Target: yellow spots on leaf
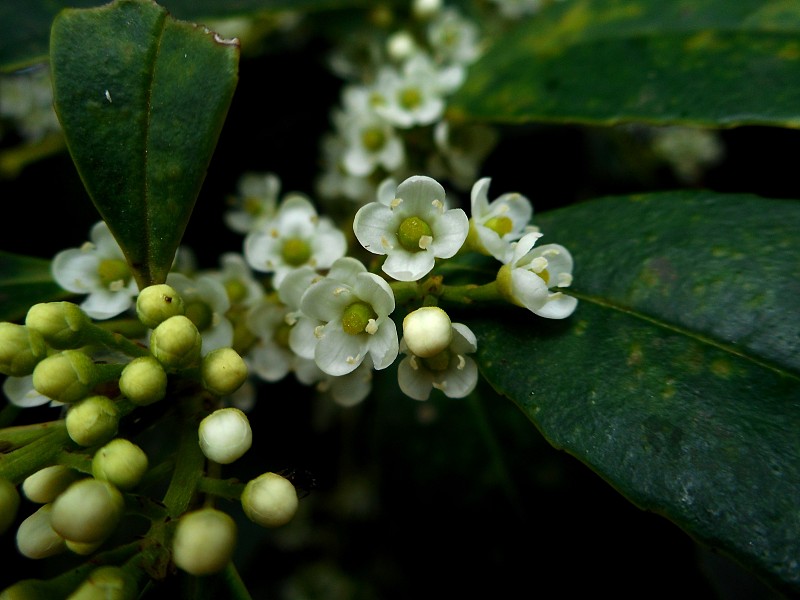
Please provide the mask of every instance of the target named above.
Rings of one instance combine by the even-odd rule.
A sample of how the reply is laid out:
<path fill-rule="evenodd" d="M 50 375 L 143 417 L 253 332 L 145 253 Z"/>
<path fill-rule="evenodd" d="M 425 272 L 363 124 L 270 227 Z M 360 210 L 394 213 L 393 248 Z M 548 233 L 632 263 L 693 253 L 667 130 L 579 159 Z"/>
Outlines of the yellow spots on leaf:
<path fill-rule="evenodd" d="M 733 374 L 733 367 L 727 359 L 719 358 L 712 361 L 710 367 L 711 372 L 716 376 L 723 379 L 729 379 Z"/>

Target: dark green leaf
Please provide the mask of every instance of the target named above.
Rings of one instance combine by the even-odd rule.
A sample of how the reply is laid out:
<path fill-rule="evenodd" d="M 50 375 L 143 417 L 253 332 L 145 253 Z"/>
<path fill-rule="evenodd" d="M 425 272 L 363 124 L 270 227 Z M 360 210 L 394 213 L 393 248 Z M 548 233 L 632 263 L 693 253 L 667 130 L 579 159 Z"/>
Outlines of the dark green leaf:
<path fill-rule="evenodd" d="M 724 0 L 580 0 L 561 3 L 526 21 L 499 39 L 482 59 L 470 68 L 468 80 L 452 101 L 454 113 L 473 118 L 506 121 L 538 121 L 610 124 L 633 121 L 728 126 L 753 123 L 800 127 L 800 9 L 797 2 L 752 0 L 732 2 Z"/>
<path fill-rule="evenodd" d="M 15 321 L 23 318 L 31 305 L 39 302 L 60 300 L 70 296 L 54 280 L 51 275 L 49 260 L 17 255 L 4 252 L 0 252 L 0 321 Z"/>
<path fill-rule="evenodd" d="M 201 27 L 169 18 L 165 10 L 149 0 L 121 0 L 97 9 L 67 10 L 59 14 L 52 27 L 51 48 L 55 105 L 66 136 L 68 147 L 90 196 L 126 254 L 140 287 L 165 280 L 204 178 L 237 82 L 238 46 Z"/>
<path fill-rule="evenodd" d="M 800 266 L 800 202 L 696 192 L 601 199 L 557 211 L 537 218 L 547 241 L 565 245 L 575 255 L 574 292 L 581 300 L 574 315 L 566 321 L 546 321 L 521 310 L 500 320 L 488 317 L 469 321 L 479 339 L 479 360 L 485 377 L 527 414 L 552 444 L 581 459 L 639 507 L 665 515 L 701 541 L 721 549 L 778 586 L 800 592 L 800 509 L 800 314 L 797 310 Z"/>

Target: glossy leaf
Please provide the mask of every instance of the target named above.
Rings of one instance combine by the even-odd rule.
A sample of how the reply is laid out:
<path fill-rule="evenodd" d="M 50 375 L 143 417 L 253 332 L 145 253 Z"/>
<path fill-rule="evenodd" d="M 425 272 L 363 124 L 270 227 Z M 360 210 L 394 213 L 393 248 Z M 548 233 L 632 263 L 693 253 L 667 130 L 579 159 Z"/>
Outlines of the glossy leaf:
<path fill-rule="evenodd" d="M 121 0 L 100 8 L 62 11 L 52 24 L 51 51 L 55 106 L 67 138 L 67 145 L 90 196 L 126 254 L 140 287 L 165 280 L 191 213 L 216 144 L 237 80 L 238 46 L 199 26 L 171 19 L 163 8 L 149 0 Z"/>
<path fill-rule="evenodd" d="M 800 46 L 797 41 L 800 30 L 800 5 L 782 0 L 746 0 L 734 2 L 723 0 L 579 0 L 560 3 L 521 23 L 507 35 L 500 36 L 487 53 L 470 68 L 468 80 L 452 101 L 453 113 L 472 118 L 517 122 L 524 121 L 573 122 L 609 125 L 622 122 L 679 123 L 728 127 L 743 124 L 764 124 L 800 127 Z"/>
<path fill-rule="evenodd" d="M 0 321 L 15 321 L 23 318 L 31 305 L 39 302 L 60 300 L 70 296 L 52 279 L 49 260 L 0 252 Z"/>
<path fill-rule="evenodd" d="M 690 192 L 601 199 L 552 212 L 536 219 L 545 235 L 541 242 L 561 243 L 572 251 L 575 261 L 574 294 L 581 299 L 574 315 L 565 321 L 546 321 L 522 310 L 502 315 L 499 325 L 495 314 L 469 321 L 479 339 L 478 354 L 482 372 L 497 390 L 509 397 L 525 412 L 551 443 L 582 460 L 638 506 L 669 517 L 696 538 L 727 553 L 773 583 L 788 590 L 800 591 L 800 510 L 800 314 L 797 309 L 800 286 L 799 202 Z"/>

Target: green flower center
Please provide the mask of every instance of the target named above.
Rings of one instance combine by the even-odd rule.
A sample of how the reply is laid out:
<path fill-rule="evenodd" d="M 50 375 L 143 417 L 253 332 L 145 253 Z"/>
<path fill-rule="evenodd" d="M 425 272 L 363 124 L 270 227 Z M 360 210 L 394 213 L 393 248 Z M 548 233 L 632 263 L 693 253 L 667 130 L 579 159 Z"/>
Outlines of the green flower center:
<path fill-rule="evenodd" d="M 374 127 L 364 130 L 362 133 L 362 143 L 367 150 L 371 152 L 376 152 L 383 148 L 386 141 L 386 137 L 383 131 L 378 128 Z"/>
<path fill-rule="evenodd" d="M 303 265 L 307 263 L 311 257 L 312 253 L 310 245 L 304 240 L 297 238 L 292 238 L 285 241 L 282 248 L 282 258 L 287 264 L 295 267 Z"/>
<path fill-rule="evenodd" d="M 402 247 L 410 252 L 419 252 L 426 244 L 421 245 L 420 242 L 423 237 L 432 238 L 432 231 L 429 225 L 423 220 L 417 216 L 413 216 L 405 219 L 400 225 L 397 232 L 397 238 Z"/>
<path fill-rule="evenodd" d="M 443 371 L 447 369 L 450 363 L 451 353 L 449 349 L 446 349 L 431 357 L 418 359 L 431 371 Z"/>
<path fill-rule="evenodd" d="M 101 283 L 105 288 L 109 288 L 118 282 L 122 282 L 123 286 L 129 282 L 131 277 L 131 273 L 126 261 L 119 259 L 105 259 L 100 262 L 98 269 L 98 273 Z"/>
<path fill-rule="evenodd" d="M 287 322 L 282 322 L 275 330 L 273 336 L 273 340 L 276 344 L 285 349 L 289 349 L 289 341 L 290 333 L 292 328 Z"/>
<path fill-rule="evenodd" d="M 232 279 L 225 282 L 225 287 L 229 300 L 234 303 L 244 300 L 247 295 L 247 288 L 244 283 L 236 279 Z"/>
<path fill-rule="evenodd" d="M 418 107 L 422 102 L 422 95 L 418 88 L 406 88 L 399 93 L 399 102 L 402 107 L 407 110 L 412 110 Z"/>
<path fill-rule="evenodd" d="M 193 301 L 185 305 L 185 316 L 190 319 L 197 329 L 197 330 L 201 332 L 211 327 L 213 320 L 213 312 L 211 308 L 207 303 L 200 301 Z"/>
<path fill-rule="evenodd" d="M 351 335 L 357 335 L 363 333 L 366 329 L 371 319 L 376 319 L 377 315 L 368 303 L 361 301 L 356 301 L 345 308 L 342 317 L 342 326 L 344 331 Z"/>
<path fill-rule="evenodd" d="M 484 226 L 496 232 L 501 237 L 509 233 L 513 230 L 513 222 L 509 217 L 503 216 L 498 216 L 487 220 Z"/>

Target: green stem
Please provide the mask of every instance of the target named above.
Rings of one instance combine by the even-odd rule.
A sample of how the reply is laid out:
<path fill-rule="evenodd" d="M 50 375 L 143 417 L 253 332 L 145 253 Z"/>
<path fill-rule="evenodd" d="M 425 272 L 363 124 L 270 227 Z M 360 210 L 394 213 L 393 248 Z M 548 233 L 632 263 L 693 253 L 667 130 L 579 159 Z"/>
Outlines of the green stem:
<path fill-rule="evenodd" d="M 188 510 L 195 495 L 199 482 L 203 475 L 205 464 L 205 458 L 200 449 L 198 441 L 198 433 L 199 417 L 201 410 L 201 396 L 187 399 L 181 410 L 180 419 L 179 444 L 173 476 L 164 498 L 164 503 L 171 518 L 176 519 Z"/>
<path fill-rule="evenodd" d="M 198 483 L 198 491 L 204 493 L 232 500 L 238 500 L 241 496 L 244 490 L 245 484 L 235 479 L 229 479 L 225 480 L 209 477 L 202 477 Z"/>
<path fill-rule="evenodd" d="M 65 422 L 63 421 L 48 422 L 10 427 L 0 430 L 0 449 L 5 452 L 24 446 L 40 438 L 48 433 L 55 427 Z"/>
<path fill-rule="evenodd" d="M 150 354 L 149 350 L 140 346 L 123 335 L 92 323 L 86 330 L 86 337 L 87 341 L 97 343 L 111 349 L 115 349 L 134 357 L 146 356 Z"/>
<path fill-rule="evenodd" d="M 70 452 L 63 450 L 58 453 L 56 460 L 58 464 L 66 466 L 83 473 L 92 474 L 92 458 L 85 454 L 78 452 Z"/>
<path fill-rule="evenodd" d="M 96 322 L 94 325 L 110 332 L 122 335 L 129 339 L 138 339 L 146 337 L 149 329 L 141 323 L 138 319 L 119 319 L 119 320 Z"/>
<path fill-rule="evenodd" d="M 231 594 L 231 598 L 234 600 L 250 600 L 252 598 L 234 564 L 231 561 L 227 566 L 223 572 L 222 576 Z"/>
<path fill-rule="evenodd" d="M 55 464 L 57 457 L 62 450 L 72 444 L 68 435 L 64 421 L 60 421 L 50 424 L 53 426 L 36 440 L 8 454 L 0 455 L 0 475 L 15 484 L 21 483 L 25 478 L 44 467 Z"/>
<path fill-rule="evenodd" d="M 482 285 L 470 284 L 462 286 L 443 286 L 440 297 L 443 301 L 455 304 L 470 305 L 476 302 L 495 302 L 503 299 L 495 281 Z"/>

